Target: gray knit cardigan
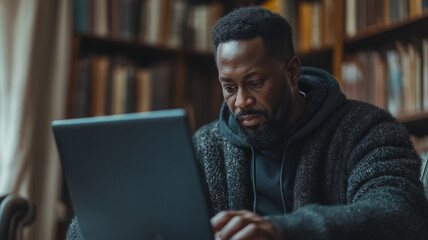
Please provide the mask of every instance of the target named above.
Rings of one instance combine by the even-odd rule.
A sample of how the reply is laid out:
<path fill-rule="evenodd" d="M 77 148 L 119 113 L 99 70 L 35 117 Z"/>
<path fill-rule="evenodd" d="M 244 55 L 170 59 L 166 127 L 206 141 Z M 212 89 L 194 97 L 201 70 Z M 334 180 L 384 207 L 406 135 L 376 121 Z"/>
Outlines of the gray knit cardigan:
<path fill-rule="evenodd" d="M 292 211 L 284 215 L 266 216 L 280 231 L 285 239 L 418 239 L 428 240 L 428 204 L 424 196 L 422 185 L 419 179 L 421 161 L 410 142 L 406 129 L 387 112 L 371 105 L 355 101 L 343 100 L 337 82 L 328 74 L 319 70 L 302 67 L 300 86 L 310 97 L 306 118 L 301 123 L 317 120 L 319 125 L 305 136 L 301 155 L 297 157 L 297 168 L 294 186 L 294 193 L 285 196 L 287 204 L 291 204 Z M 232 143 L 222 131 L 220 122 L 216 121 L 199 129 L 193 138 L 196 155 L 202 172 L 204 185 L 209 193 L 212 208 L 211 215 L 223 210 L 251 209 L 253 199 L 250 174 L 250 163 L 251 153 L 249 149 Z M 68 231 L 67 239 L 81 239 L 78 223 L 75 217 Z M 318 109 L 323 109 L 316 117 L 310 112 L 319 112 Z M 335 106 L 334 111 L 325 111 Z"/>
<path fill-rule="evenodd" d="M 387 112 L 371 105 L 355 101 L 347 100 L 344 104 L 325 121 L 323 125 L 309 135 L 306 139 L 296 172 L 293 199 L 293 211 L 289 214 L 274 216 L 267 216 L 280 231 L 285 239 L 365 239 L 428 239 L 428 207 L 423 191 L 423 187 L 419 179 L 421 162 L 410 141 L 406 129 Z M 212 214 L 225 210 L 251 209 L 252 193 L 249 161 L 251 154 L 248 150 L 232 145 L 221 132 L 218 120 L 201 128 L 194 136 L 196 156 L 199 161 L 213 209 Z"/>

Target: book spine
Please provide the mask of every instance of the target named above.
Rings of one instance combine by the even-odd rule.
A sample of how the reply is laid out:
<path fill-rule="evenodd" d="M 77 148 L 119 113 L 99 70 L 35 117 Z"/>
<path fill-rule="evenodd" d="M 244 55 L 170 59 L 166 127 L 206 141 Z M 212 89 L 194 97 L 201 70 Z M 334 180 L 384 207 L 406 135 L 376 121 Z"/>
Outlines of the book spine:
<path fill-rule="evenodd" d="M 89 31 L 89 14 L 88 10 L 89 6 L 88 4 L 88 0 L 73 0 L 73 27 L 74 31 L 84 33 L 88 33 Z"/>

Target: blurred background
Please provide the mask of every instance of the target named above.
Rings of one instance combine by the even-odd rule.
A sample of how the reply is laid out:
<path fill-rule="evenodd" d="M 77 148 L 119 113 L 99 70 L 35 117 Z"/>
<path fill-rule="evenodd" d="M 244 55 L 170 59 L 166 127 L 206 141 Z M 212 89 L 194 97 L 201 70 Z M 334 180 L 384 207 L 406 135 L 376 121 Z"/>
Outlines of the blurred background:
<path fill-rule="evenodd" d="M 66 229 L 73 215 L 66 185 L 62 179 L 60 164 L 50 126 L 52 120 L 148 111 L 173 108 L 185 108 L 188 112 L 192 131 L 218 118 L 222 97 L 213 55 L 211 31 L 217 20 L 225 14 L 240 6 L 260 5 L 284 16 L 292 26 L 294 45 L 303 65 L 319 67 L 333 74 L 349 98 L 369 102 L 387 110 L 406 126 L 425 167 L 428 150 L 428 27 L 428 0 L 212 0 L 0 0 L 0 220 L 0 239 L 64 239 Z M 12 221 L 5 223 L 4 216 L 9 216 Z"/>

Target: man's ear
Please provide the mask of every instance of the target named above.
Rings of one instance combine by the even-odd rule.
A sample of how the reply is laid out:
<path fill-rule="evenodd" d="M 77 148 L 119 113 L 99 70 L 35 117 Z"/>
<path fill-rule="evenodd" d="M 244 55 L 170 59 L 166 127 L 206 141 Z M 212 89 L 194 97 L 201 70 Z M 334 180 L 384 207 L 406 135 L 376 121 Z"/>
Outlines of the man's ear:
<path fill-rule="evenodd" d="M 294 56 L 286 65 L 285 69 L 290 81 L 291 86 L 297 86 L 300 76 L 300 69 L 301 63 L 299 58 L 295 56 Z"/>

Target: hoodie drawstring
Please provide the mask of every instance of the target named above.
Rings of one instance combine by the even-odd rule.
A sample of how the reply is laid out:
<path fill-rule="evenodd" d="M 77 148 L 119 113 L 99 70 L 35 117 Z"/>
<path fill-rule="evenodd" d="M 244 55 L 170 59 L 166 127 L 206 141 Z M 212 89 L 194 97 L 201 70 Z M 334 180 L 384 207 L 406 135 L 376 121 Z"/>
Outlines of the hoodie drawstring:
<path fill-rule="evenodd" d="M 280 174 L 280 190 L 281 198 L 284 214 L 285 216 L 286 212 L 286 209 L 284 193 L 283 186 L 283 173 L 284 169 L 286 152 L 290 143 L 290 141 L 288 141 L 284 149 L 282 161 L 281 165 Z"/>
<path fill-rule="evenodd" d="M 252 156 L 251 169 L 251 176 L 253 191 L 253 212 L 256 212 L 257 197 L 256 190 L 256 173 L 255 164 L 256 166 L 255 159 L 255 153 L 253 147 L 251 147 Z"/>

